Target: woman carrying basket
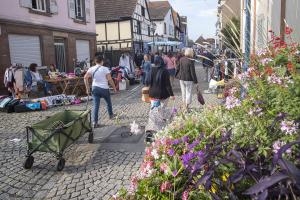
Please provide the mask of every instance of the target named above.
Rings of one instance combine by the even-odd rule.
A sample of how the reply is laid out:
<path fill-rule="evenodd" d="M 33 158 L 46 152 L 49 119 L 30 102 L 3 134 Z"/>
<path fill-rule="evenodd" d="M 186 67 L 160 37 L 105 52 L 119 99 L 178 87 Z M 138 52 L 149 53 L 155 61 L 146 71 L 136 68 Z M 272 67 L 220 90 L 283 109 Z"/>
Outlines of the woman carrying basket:
<path fill-rule="evenodd" d="M 94 128 L 98 128 L 99 127 L 98 120 L 98 115 L 100 104 L 100 99 L 103 97 L 107 104 L 107 108 L 110 119 L 111 119 L 115 116 L 113 114 L 111 98 L 109 88 L 109 83 L 113 88 L 115 93 L 117 91 L 115 85 L 108 68 L 103 66 L 103 57 L 99 56 L 98 55 L 95 59 L 95 61 L 96 65 L 90 68 L 87 72 L 84 78 L 86 89 L 87 94 L 89 95 L 90 93 L 89 79 L 92 79 L 92 92 L 93 100 L 92 119 Z"/>

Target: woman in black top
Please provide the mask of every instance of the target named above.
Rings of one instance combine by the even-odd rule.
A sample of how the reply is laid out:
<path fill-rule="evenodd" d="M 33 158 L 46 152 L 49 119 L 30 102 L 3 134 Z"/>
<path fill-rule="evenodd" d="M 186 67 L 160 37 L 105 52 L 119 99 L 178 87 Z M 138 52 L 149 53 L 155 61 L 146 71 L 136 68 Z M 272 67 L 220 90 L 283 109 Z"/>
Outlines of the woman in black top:
<path fill-rule="evenodd" d="M 149 94 L 150 98 L 155 99 L 161 100 L 165 100 L 171 97 L 174 99 L 174 96 L 172 88 L 170 81 L 170 77 L 168 71 L 162 64 L 163 59 L 159 56 L 160 57 L 156 57 L 154 62 L 155 66 L 151 68 L 149 84 Z"/>

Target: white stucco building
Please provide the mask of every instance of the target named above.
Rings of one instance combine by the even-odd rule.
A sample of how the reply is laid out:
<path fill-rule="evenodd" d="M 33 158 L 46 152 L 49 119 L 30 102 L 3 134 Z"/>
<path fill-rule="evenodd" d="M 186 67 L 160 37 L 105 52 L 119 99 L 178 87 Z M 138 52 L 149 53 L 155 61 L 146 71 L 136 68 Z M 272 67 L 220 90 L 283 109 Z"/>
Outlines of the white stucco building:
<path fill-rule="evenodd" d="M 176 40 L 175 33 L 175 26 L 173 16 L 173 11 L 171 6 L 168 1 L 150 1 L 149 6 L 150 17 L 152 21 L 156 26 L 155 34 L 155 41 L 174 41 Z M 172 48 L 168 48 L 168 50 L 172 50 Z"/>
<path fill-rule="evenodd" d="M 298 0 L 251 0 L 250 12 L 251 14 L 251 34 L 250 38 L 251 44 L 251 52 L 253 53 L 262 48 L 266 47 L 271 38 L 270 30 L 274 31 L 275 35 L 280 36 L 287 42 L 291 42 L 286 38 L 285 31 L 285 27 L 288 26 L 294 29 L 294 32 L 292 33 L 292 37 L 295 42 L 300 42 L 300 1 Z M 244 49 L 245 31 L 245 5 L 244 0 L 241 0 L 241 14 L 242 18 L 241 23 L 241 48 Z"/>

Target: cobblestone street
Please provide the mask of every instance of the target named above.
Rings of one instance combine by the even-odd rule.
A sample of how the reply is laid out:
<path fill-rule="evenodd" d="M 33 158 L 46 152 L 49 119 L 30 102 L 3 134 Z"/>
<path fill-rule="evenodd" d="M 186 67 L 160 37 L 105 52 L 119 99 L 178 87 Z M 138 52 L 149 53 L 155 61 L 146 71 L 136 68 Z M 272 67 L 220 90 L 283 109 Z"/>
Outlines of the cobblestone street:
<path fill-rule="evenodd" d="M 7 114 L 1 113 L 0 118 L 0 200 L 13 199 L 108 199 L 117 192 L 120 188 L 129 186 L 130 179 L 131 175 L 137 171 L 142 161 L 145 147 L 143 135 L 114 139 L 113 136 L 117 136 L 121 126 L 127 126 L 134 121 L 141 125 L 146 124 L 149 109 L 149 105 L 141 102 L 141 92 L 142 86 L 134 85 L 130 90 L 116 94 L 112 96 L 113 105 L 115 114 L 119 115 L 121 120 L 109 120 L 106 111 L 106 107 L 103 99 L 101 102 L 101 112 L 100 110 L 102 128 L 95 130 L 95 138 L 93 144 L 88 144 L 87 135 L 83 137 L 68 149 L 65 154 L 66 162 L 65 169 L 61 172 L 56 172 L 57 159 L 50 154 L 40 153 L 34 154 L 34 164 L 31 170 L 27 170 L 23 169 L 23 163 L 25 159 L 26 147 L 26 140 L 25 127 L 33 124 L 64 109 L 64 107 L 53 108 L 47 111 L 21 114 Z M 204 95 L 207 104 L 215 104 L 219 102 L 214 95 Z M 174 90 L 176 94 L 176 106 L 181 102 L 179 85 L 177 81 Z M 203 78 L 199 76 L 200 84 L 203 89 L 207 89 L 208 84 L 203 82 Z M 82 109 L 86 106 L 82 104 L 78 106 L 71 106 L 67 109 Z M 202 67 L 198 66 L 197 70 L 198 75 L 203 73 Z M 194 97 L 193 107 L 199 107 L 199 103 L 196 102 L 196 97 Z"/>

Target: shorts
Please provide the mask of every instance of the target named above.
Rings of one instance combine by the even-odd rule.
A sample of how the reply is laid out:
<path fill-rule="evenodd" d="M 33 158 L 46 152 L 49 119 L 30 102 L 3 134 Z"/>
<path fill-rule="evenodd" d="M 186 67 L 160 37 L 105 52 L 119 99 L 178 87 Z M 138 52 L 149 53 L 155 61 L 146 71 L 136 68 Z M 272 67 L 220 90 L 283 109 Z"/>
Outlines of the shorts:
<path fill-rule="evenodd" d="M 173 77 L 175 77 L 176 71 L 175 69 L 168 69 L 169 75 Z"/>

